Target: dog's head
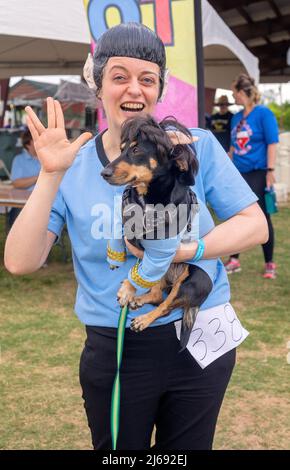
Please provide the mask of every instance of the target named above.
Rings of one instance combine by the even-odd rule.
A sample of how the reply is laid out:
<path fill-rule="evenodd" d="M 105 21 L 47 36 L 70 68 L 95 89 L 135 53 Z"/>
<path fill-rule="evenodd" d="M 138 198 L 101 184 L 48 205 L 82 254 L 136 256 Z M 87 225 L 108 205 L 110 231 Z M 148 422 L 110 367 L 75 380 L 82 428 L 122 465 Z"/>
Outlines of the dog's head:
<path fill-rule="evenodd" d="M 191 132 L 175 120 L 166 118 L 158 124 L 150 115 L 130 119 L 125 122 L 122 127 L 121 138 L 121 153 L 119 157 L 105 167 L 101 174 L 110 184 L 117 185 L 124 185 L 128 184 L 135 187 L 139 194 L 147 194 L 149 184 L 155 179 L 171 172 L 183 185 L 193 185 L 198 167 L 197 159 L 189 146 L 180 144 L 174 145 L 168 135 L 167 130 L 171 129 L 180 131 L 191 139 Z"/>

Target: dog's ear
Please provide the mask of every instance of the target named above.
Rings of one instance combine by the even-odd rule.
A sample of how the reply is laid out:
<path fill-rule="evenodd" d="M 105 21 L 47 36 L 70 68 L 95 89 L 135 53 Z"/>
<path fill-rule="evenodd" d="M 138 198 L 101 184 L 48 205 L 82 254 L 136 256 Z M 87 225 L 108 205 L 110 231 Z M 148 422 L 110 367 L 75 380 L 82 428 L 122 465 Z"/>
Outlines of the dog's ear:
<path fill-rule="evenodd" d="M 171 154 L 171 158 L 177 170 L 178 174 L 178 178 L 181 184 L 188 185 L 194 185 L 195 181 L 195 176 L 198 170 L 198 162 L 195 154 L 191 148 L 187 145 L 178 144 L 172 149 Z"/>

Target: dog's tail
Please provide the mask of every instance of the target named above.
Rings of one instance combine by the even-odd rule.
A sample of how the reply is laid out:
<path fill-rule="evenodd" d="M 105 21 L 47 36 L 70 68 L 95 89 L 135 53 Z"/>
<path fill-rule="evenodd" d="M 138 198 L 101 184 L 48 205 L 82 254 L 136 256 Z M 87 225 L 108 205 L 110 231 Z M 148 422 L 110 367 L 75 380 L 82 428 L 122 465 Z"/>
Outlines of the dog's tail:
<path fill-rule="evenodd" d="M 181 348 L 180 352 L 184 351 L 188 343 L 191 332 L 196 319 L 197 314 L 199 309 L 198 307 L 191 307 L 189 306 L 184 308 L 184 312 L 182 321 L 180 337 L 180 344 Z"/>

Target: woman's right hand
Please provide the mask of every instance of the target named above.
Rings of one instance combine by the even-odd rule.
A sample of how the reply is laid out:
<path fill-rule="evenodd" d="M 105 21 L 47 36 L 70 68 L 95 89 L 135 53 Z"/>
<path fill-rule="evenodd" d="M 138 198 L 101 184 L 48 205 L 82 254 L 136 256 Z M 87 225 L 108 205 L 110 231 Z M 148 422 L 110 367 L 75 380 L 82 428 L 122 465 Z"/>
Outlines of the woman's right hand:
<path fill-rule="evenodd" d="M 43 171 L 47 173 L 55 173 L 62 174 L 71 166 L 79 149 L 93 136 L 88 132 L 83 133 L 72 143 L 67 139 L 63 112 L 59 102 L 50 97 L 48 97 L 47 102 L 48 128 L 45 128 L 34 112 L 28 105 L 25 109 L 27 113 L 27 124 L 32 136 L 36 152 Z"/>

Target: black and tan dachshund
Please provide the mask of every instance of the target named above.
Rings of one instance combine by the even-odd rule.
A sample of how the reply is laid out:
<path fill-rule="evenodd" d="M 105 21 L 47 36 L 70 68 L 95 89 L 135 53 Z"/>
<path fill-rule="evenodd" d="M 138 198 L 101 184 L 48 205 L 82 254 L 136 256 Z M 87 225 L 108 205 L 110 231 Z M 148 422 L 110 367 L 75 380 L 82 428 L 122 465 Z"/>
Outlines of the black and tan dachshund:
<path fill-rule="evenodd" d="M 121 140 L 121 155 L 103 169 L 102 175 L 106 181 L 113 185 L 128 185 L 123 194 L 123 224 L 126 223 L 126 207 L 128 203 L 137 203 L 145 210 L 146 205 L 154 205 L 161 204 L 165 207 L 169 204 L 173 204 L 177 207 L 182 204 L 187 204 L 189 217 L 192 203 L 196 202 L 196 198 L 190 187 L 195 183 L 195 176 L 198 169 L 198 162 L 192 148 L 187 145 L 173 144 L 166 131 L 173 129 L 181 132 L 191 139 L 191 132 L 174 119 L 165 119 L 158 124 L 150 115 L 129 119 L 122 125 Z M 209 294 L 212 288 L 212 281 L 205 271 L 194 265 L 183 263 L 172 263 L 163 278 L 142 296 L 135 297 L 136 290 L 128 279 L 124 280 L 118 293 L 118 299 L 122 306 L 128 302 L 131 309 L 136 309 L 147 303 L 158 306 L 153 310 L 146 314 L 136 317 L 131 324 L 131 329 L 137 332 L 146 328 L 156 319 L 167 314 L 175 308 L 183 308 L 183 317 L 180 341 L 182 350 L 186 347 L 198 310 Z M 140 234 L 129 241 L 137 247 L 142 247 L 142 239 L 147 237 L 146 229 L 140 238 Z M 168 237 L 170 223 L 167 219 L 164 238 Z M 163 302 L 163 291 L 169 294 Z M 183 228 L 178 226 L 178 233 Z"/>

